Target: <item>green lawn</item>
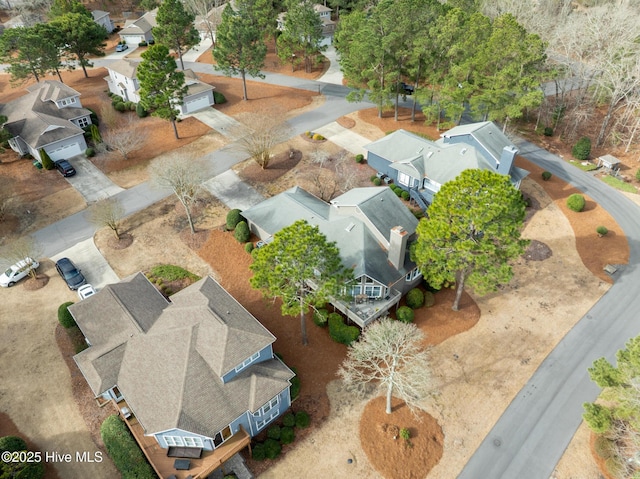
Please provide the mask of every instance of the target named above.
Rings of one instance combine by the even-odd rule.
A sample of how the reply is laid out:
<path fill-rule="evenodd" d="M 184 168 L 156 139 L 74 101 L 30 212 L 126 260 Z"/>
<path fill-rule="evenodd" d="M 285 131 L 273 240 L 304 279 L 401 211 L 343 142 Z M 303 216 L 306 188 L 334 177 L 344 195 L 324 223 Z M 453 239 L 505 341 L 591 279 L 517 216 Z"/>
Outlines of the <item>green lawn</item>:
<path fill-rule="evenodd" d="M 602 181 L 615 188 L 625 192 L 634 193 L 638 192 L 634 186 L 627 183 L 617 178 L 612 176 L 607 175 L 602 177 Z"/>
<path fill-rule="evenodd" d="M 586 165 L 583 165 L 581 161 L 574 160 L 570 160 L 570 163 L 584 171 L 591 171 L 597 169 L 597 166 L 594 164 L 589 162 L 588 161 Z"/>

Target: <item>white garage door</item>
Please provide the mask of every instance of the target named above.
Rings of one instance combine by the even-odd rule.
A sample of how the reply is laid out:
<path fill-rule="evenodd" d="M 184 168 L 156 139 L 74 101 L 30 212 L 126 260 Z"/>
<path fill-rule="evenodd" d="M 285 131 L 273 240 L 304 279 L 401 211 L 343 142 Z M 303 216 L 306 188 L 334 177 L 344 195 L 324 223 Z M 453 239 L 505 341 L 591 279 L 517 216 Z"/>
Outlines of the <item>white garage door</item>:
<path fill-rule="evenodd" d="M 48 152 L 51 159 L 55 161 L 62 159 L 67 159 L 72 157 L 83 153 L 78 142 L 73 144 L 67 145 Z"/>
<path fill-rule="evenodd" d="M 209 98 L 206 94 L 204 96 L 191 100 L 185 101 L 186 112 L 191 113 L 210 106 L 209 102 Z"/>

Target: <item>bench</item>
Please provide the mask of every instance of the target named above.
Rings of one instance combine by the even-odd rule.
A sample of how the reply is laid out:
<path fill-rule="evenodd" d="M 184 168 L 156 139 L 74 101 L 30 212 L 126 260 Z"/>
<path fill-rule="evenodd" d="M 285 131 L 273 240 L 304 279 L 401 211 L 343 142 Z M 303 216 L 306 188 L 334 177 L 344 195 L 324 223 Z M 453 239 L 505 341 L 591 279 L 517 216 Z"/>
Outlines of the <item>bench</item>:
<path fill-rule="evenodd" d="M 191 465 L 191 461 L 188 459 L 176 459 L 174 462 L 174 468 L 177 470 L 189 470 Z"/>
<path fill-rule="evenodd" d="M 167 450 L 167 456 L 169 457 L 190 458 L 197 459 L 201 458 L 203 448 L 195 447 L 174 446 L 170 446 Z"/>

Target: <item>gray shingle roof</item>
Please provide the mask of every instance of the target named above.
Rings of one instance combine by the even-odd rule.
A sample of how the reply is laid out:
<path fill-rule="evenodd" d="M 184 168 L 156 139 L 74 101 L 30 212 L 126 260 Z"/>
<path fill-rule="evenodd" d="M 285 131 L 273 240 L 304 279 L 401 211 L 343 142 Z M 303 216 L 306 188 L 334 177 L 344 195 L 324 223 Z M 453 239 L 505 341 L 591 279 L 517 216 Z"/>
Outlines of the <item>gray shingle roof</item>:
<path fill-rule="evenodd" d="M 500 160 L 504 147 L 509 146 L 513 144 L 505 134 L 491 121 L 482 122 L 456 126 L 441 135 L 442 139 L 452 138 L 458 136 L 470 135 L 481 145 L 483 146 L 487 153 L 491 155 L 496 162 Z M 442 140 L 438 140 L 440 143 Z"/>
<path fill-rule="evenodd" d="M 367 145 L 365 149 L 392 162 L 390 166 L 415 178 L 430 178 L 441 185 L 455 178 L 463 171 L 470 168 L 489 169 L 494 170 L 490 162 L 471 145 L 463 144 L 446 144 L 440 140 L 433 142 L 403 130 L 398 130 L 380 139 Z"/>
<path fill-rule="evenodd" d="M 139 65 L 140 61 L 133 60 L 129 59 L 121 59 L 109 64 L 107 68 L 123 75 L 128 78 L 135 78 L 136 74 L 137 66 Z"/>
<path fill-rule="evenodd" d="M 319 228 L 329 241 L 336 242 L 344 267 L 354 268 L 354 276 L 358 277 L 364 274 L 385 284 L 392 284 L 405 274 L 407 269 L 413 269 L 413 263 L 407 262 L 402 270 L 398 271 L 388 261 L 388 244 L 391 227 L 402 226 L 410 235 L 414 233 L 418 222 L 391 190 L 387 187 L 356 188 L 334 199 L 330 205 L 297 186 L 243 211 L 242 215 L 268 233 L 272 235 L 299 219 L 303 219 Z"/>
<path fill-rule="evenodd" d="M 40 148 L 56 141 L 83 134 L 83 130 L 69 120 L 90 115 L 90 111 L 84 108 L 72 107 L 58 108 L 54 102 L 65 98 L 78 97 L 80 93 L 56 80 L 46 80 L 31 86 L 27 88 L 28 93 L 0 107 L 0 114 L 7 117 L 6 129 L 13 136 L 19 136 L 28 144 L 34 148 Z"/>
<path fill-rule="evenodd" d="M 127 22 L 124 28 L 118 33 L 121 35 L 130 35 L 143 34 L 147 33 L 151 31 L 153 27 L 157 26 L 156 18 L 158 10 L 158 8 L 150 11 L 139 18 L 131 22 L 132 23 Z"/>
<path fill-rule="evenodd" d="M 223 385 L 221 377 L 251 356 L 274 342 L 276 338 L 209 276 L 172 296 L 172 302 L 160 308 L 155 298 L 159 294 L 141 272 L 119 283 L 108 286 L 89 299 L 69 307 L 83 332 L 89 331 L 96 340 L 91 347 L 74 357 L 96 396 L 116 384 L 148 434 L 178 428 L 211 437 L 247 410 L 253 411 L 288 387 L 293 373 L 277 359 L 250 365 L 235 378 Z M 114 321 L 111 316 L 122 310 L 126 320 Z M 118 323 L 127 322 L 141 327 L 118 328 Z"/>

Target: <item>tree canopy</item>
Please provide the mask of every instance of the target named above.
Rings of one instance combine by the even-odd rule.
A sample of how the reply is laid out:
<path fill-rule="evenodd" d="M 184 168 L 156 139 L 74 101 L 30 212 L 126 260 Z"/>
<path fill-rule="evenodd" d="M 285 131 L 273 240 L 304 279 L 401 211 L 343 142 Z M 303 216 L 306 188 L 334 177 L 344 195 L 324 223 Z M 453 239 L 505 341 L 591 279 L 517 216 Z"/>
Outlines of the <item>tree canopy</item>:
<path fill-rule="evenodd" d="M 235 3 L 236 11 L 230 3 L 224 9 L 221 22 L 217 30 L 217 36 L 213 54 L 217 64 L 215 68 L 227 76 L 240 74 L 243 87 L 243 99 L 248 100 L 246 81 L 247 74 L 253 77 L 264 78 L 260 70 L 264 64 L 267 51 L 263 35 L 255 19 L 256 0 L 239 0 Z"/>
<path fill-rule="evenodd" d="M 403 401 L 412 409 L 418 406 L 420 401 L 426 397 L 431 387 L 430 367 L 427 350 L 424 345 L 425 335 L 413 324 L 395 321 L 387 317 L 378 320 L 363 330 L 359 340 L 350 346 L 346 358 L 338 372 L 339 376 L 344 380 L 348 388 L 364 393 L 370 384 L 375 383 L 386 392 L 386 414 L 392 414 L 392 398 L 394 394 Z"/>
<path fill-rule="evenodd" d="M 250 283 L 253 288 L 261 290 L 265 297 L 275 298 L 279 297 L 282 301 L 281 312 L 286 315 L 300 315 L 302 339 L 304 345 L 308 344 L 305 315 L 310 309 L 314 309 L 343 294 L 346 282 L 352 278 L 352 271 L 342 265 L 338 248 L 335 243 L 329 242 L 316 226 L 311 225 L 304 220 L 299 220 L 289 226 L 284 228 L 274 235 L 272 242 L 258 249 L 253 253 L 254 261 L 250 267 L 253 273 Z"/>
<path fill-rule="evenodd" d="M 457 292 L 452 309 L 458 310 L 460 298 L 465 285 L 471 286 L 478 295 L 497 290 L 497 286 L 509 282 L 513 274 L 509 261 L 523 254 L 528 242 L 520 237 L 525 215 L 525 204 L 520 192 L 511 185 L 509 177 L 487 170 L 469 169 L 464 171 L 455 179 L 444 184 L 436 195 L 428 211 L 428 218 L 421 219 L 416 231 L 418 236 L 411 248 L 411 257 L 418 265 L 425 279 L 431 286 L 438 287 L 449 284 L 457 284 Z"/>
<path fill-rule="evenodd" d="M 158 44 L 149 47 L 142 55 L 143 61 L 138 65 L 137 76 L 140 83 L 140 102 L 146 110 L 150 111 L 152 116 L 156 116 L 169 121 L 174 129 L 175 138 L 179 138 L 176 123 L 179 112 L 177 105 L 181 104 L 186 93 L 187 89 L 183 72 L 178 70 L 176 63 L 166 46 Z"/>
<path fill-rule="evenodd" d="M 65 53 L 79 63 L 83 70 L 85 78 L 89 76 L 85 67 L 93 65 L 88 59 L 88 55 L 104 56 L 104 45 L 103 41 L 107 38 L 108 34 L 104 27 L 94 22 L 93 18 L 82 13 L 67 13 L 53 19 L 50 23 L 57 33 L 57 38 L 53 40 L 63 46 Z"/>
<path fill-rule="evenodd" d="M 287 4 L 287 10 L 283 30 L 277 41 L 278 55 L 282 61 L 291 61 L 294 66 L 300 61 L 304 64 L 306 72 L 311 72 L 315 59 L 326 47 L 322 46 L 323 35 L 322 31 L 323 25 L 322 21 L 314 9 L 314 0 L 289 0 Z"/>
<path fill-rule="evenodd" d="M 185 8 L 184 4 L 179 0 L 164 0 L 159 7 L 156 18 L 157 27 L 153 27 L 152 32 L 155 42 L 174 50 L 178 55 L 182 71 L 184 69 L 182 54 L 200 42 L 199 34 L 194 25 L 195 16 Z"/>
<path fill-rule="evenodd" d="M 79 13 L 92 18 L 91 12 L 81 3 L 77 0 L 53 0 L 49 13 L 49 19 L 53 19 L 69 13 Z"/>
<path fill-rule="evenodd" d="M 624 349 L 619 350 L 616 354 L 617 363 L 615 366 L 605 358 L 597 359 L 588 371 L 591 378 L 603 390 L 597 402 L 584 404 L 585 413 L 583 417 L 588 426 L 597 434 L 601 436 L 597 442 L 603 442 L 613 457 L 613 461 L 624 465 L 628 473 L 625 477 L 635 477 L 640 471 L 640 465 L 637 461 L 637 452 L 640 445 L 640 372 L 640 337 L 634 337 L 627 342 Z"/>

